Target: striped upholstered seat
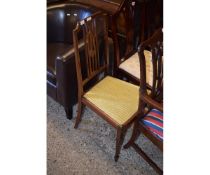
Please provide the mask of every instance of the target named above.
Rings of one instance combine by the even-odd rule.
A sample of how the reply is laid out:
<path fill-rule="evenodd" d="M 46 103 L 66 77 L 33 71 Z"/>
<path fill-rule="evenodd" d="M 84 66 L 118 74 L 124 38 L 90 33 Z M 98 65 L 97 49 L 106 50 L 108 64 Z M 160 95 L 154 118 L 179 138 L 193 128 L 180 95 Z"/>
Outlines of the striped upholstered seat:
<path fill-rule="evenodd" d="M 145 127 L 148 129 L 158 138 L 163 141 L 163 113 L 156 109 L 152 109 L 142 120 L 141 118 L 141 122 L 145 125 Z"/>

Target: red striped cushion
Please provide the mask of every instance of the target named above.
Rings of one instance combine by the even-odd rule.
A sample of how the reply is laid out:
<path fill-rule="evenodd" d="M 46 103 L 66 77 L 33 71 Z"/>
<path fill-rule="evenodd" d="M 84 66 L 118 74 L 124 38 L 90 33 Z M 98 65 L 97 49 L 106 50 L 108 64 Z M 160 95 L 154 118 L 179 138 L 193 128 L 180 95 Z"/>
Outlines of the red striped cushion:
<path fill-rule="evenodd" d="M 147 128 L 158 138 L 163 141 L 163 113 L 156 109 L 152 109 L 143 119 L 141 119 L 142 122 L 146 127 Z"/>

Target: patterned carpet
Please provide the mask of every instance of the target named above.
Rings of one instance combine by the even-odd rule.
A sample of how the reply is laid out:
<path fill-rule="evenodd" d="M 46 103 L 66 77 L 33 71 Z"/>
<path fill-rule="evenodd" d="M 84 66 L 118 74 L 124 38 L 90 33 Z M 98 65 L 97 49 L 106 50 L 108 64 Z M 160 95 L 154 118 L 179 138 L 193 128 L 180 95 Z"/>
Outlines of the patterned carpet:
<path fill-rule="evenodd" d="M 77 130 L 73 128 L 75 122 L 76 106 L 74 108 L 74 117 L 71 121 L 65 117 L 65 113 L 62 106 L 49 97 L 47 97 L 47 174 L 50 175 L 152 175 L 157 173 L 131 148 L 127 149 L 122 149 L 118 162 L 114 161 L 116 130 L 93 112 L 89 109 L 85 107 L 82 120 Z M 163 157 L 160 151 L 149 141 L 143 136 L 138 138 L 138 142 L 141 146 L 157 163 L 161 168 L 163 165 Z M 128 131 L 123 145 L 127 142 L 131 135 L 132 127 Z"/>

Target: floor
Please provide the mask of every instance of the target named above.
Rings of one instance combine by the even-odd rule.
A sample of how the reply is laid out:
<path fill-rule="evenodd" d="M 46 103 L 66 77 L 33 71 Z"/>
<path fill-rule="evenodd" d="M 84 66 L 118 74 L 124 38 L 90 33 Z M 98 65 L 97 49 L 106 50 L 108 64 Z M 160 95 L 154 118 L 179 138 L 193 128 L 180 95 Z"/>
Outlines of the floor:
<path fill-rule="evenodd" d="M 131 148 L 127 149 L 122 149 L 118 162 L 114 161 L 116 130 L 113 128 L 89 109 L 85 108 L 82 121 L 79 125 L 78 129 L 73 128 L 75 122 L 76 108 L 77 106 L 74 107 L 74 117 L 71 121 L 65 117 L 65 113 L 62 106 L 49 97 L 47 97 L 47 174 L 50 175 L 118 175 L 152 175 L 157 173 Z M 138 139 L 137 143 L 141 144 L 142 148 L 155 160 L 160 167 L 163 167 L 163 157 L 161 152 L 149 141 L 143 136 Z M 125 138 L 124 144 L 127 142 L 131 135 L 132 127 L 128 131 Z"/>

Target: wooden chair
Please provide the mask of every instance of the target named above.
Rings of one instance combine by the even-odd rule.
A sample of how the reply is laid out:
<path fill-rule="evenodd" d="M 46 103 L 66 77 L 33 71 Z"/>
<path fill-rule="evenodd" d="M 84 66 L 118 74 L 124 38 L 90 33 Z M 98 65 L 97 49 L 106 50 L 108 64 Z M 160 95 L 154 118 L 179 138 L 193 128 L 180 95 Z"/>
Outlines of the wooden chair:
<path fill-rule="evenodd" d="M 103 13 L 99 12 L 84 20 L 78 23 L 73 33 L 74 44 L 75 52 L 75 58 L 77 75 L 78 85 L 78 111 L 74 128 L 77 128 L 81 120 L 82 109 L 84 105 L 88 107 L 100 116 L 117 130 L 115 161 L 118 160 L 121 148 L 124 138 L 127 129 L 134 120 L 137 115 L 138 104 L 139 96 L 139 87 L 135 85 L 129 83 L 110 76 L 108 74 L 108 62 L 109 58 L 108 49 L 108 38 L 107 15 Z M 79 43 L 84 42 L 84 53 L 79 52 Z M 86 61 L 85 67 L 81 67 L 80 61 Z M 87 89 L 86 85 L 91 83 L 92 87 Z M 79 40 L 78 37 L 82 33 L 83 34 L 82 39 Z"/>
<path fill-rule="evenodd" d="M 137 23 L 131 22 L 128 23 L 135 24 L 135 25 L 136 26 L 132 26 L 133 32 L 129 31 L 130 33 L 134 33 L 136 27 L 140 28 L 139 32 L 139 36 L 135 35 L 135 39 L 134 37 L 133 35 L 127 36 L 127 41 L 126 52 L 124 56 L 120 57 L 116 57 L 115 75 L 120 78 L 131 82 L 135 84 L 139 85 L 140 81 L 140 71 L 139 67 L 140 67 L 137 49 L 135 46 L 131 49 L 130 45 L 128 44 L 133 42 L 133 40 L 136 40 L 135 42 L 139 44 L 143 42 L 145 40 L 159 28 L 161 27 L 162 29 L 162 22 L 161 20 L 157 20 L 157 22 L 154 21 L 156 20 L 150 20 L 157 17 L 161 18 L 161 10 L 162 5 L 159 1 L 159 0 L 156 2 L 156 6 L 152 6 L 151 4 L 151 0 L 142 0 L 138 7 L 140 11 L 139 14 L 139 18 L 134 19 L 141 21 Z M 149 57 L 148 53 L 146 52 L 144 56 Z M 148 83 L 148 89 L 152 85 Z M 153 23 L 158 23 L 156 25 L 152 25 Z M 135 18 L 134 17 L 129 19 L 131 20 Z M 153 0 L 152 3 L 154 3 Z"/>
<path fill-rule="evenodd" d="M 141 79 L 140 86 L 140 100 L 139 111 L 140 115 L 135 121 L 132 135 L 128 143 L 123 147 L 125 148 L 132 147 L 160 174 L 164 173 L 146 154 L 135 142 L 141 132 L 149 139 L 163 152 L 163 34 L 161 28 L 149 39 L 142 43 L 140 47 L 138 52 L 140 60 Z M 147 70 L 146 62 L 146 58 L 144 53 L 149 47 L 152 55 L 153 74 L 153 78 L 151 92 L 148 93 L 146 80 L 148 71 Z"/>
<path fill-rule="evenodd" d="M 115 61 L 115 76 L 120 78 L 131 82 L 137 85 L 140 83 L 139 62 L 137 50 L 134 43 L 138 42 L 139 43 L 144 40 L 144 33 L 145 27 L 146 21 L 145 23 L 146 7 L 146 0 L 143 0 L 141 3 L 136 6 L 130 6 L 130 11 L 129 13 L 125 13 L 125 16 L 130 16 L 130 18 L 127 18 L 126 25 L 128 29 L 126 31 L 126 36 L 125 51 L 124 55 L 120 55 L 116 56 Z M 135 15 L 135 11 L 136 13 L 138 10 L 133 8 L 139 8 L 140 12 L 138 12 L 138 19 Z M 136 32 L 136 28 L 139 28 L 140 31 L 138 35 Z M 116 48 L 121 47 L 118 42 Z M 134 19 L 139 21 L 135 23 Z M 134 37 L 134 33 L 136 33 L 135 38 Z"/>

